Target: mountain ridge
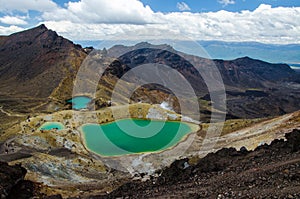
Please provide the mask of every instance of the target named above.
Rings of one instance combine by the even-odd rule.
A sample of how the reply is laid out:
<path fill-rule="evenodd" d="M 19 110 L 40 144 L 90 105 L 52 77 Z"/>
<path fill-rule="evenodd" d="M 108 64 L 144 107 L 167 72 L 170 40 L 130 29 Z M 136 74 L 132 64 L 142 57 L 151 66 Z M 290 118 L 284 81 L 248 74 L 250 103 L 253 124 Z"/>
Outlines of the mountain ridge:
<path fill-rule="evenodd" d="M 240 58 L 233 60 L 211 60 L 183 53 L 175 50 L 170 46 L 165 44 L 159 45 L 154 45 L 144 42 L 131 46 L 124 46 L 118 45 L 106 50 L 85 49 L 60 36 L 55 31 L 49 30 L 44 24 L 32 29 L 12 34 L 1 39 L 0 54 L 0 95 L 15 100 L 21 105 L 20 98 L 41 98 L 42 103 L 33 103 L 31 108 L 38 107 L 40 111 L 53 111 L 58 108 L 62 109 L 66 108 L 65 100 L 71 98 L 76 74 L 84 60 L 95 57 L 97 65 L 95 69 L 105 62 L 110 64 L 104 76 L 97 87 L 96 96 L 96 109 L 108 105 L 114 86 L 121 76 L 131 69 L 141 64 L 150 63 L 166 64 L 179 71 L 184 77 L 188 79 L 199 97 L 207 101 L 210 97 L 205 97 L 208 93 L 206 85 L 201 76 L 184 57 L 194 60 L 198 67 L 204 69 L 210 64 L 214 64 L 220 71 L 227 91 L 233 95 L 227 95 L 229 108 L 228 114 L 238 118 L 253 117 L 273 116 L 297 110 L 298 106 L 293 98 L 289 99 L 291 103 L 281 103 L 286 100 L 283 94 L 291 91 L 286 82 L 298 78 L 295 72 L 288 65 L 280 64 L 272 64 L 247 57 Z M 160 103 L 172 96 L 169 91 L 161 87 L 154 86 L 137 92 L 133 98 L 134 102 L 142 101 L 152 103 Z M 247 107 L 255 107 L 257 100 L 264 100 L 263 106 L 274 106 L 271 110 L 277 110 L 273 112 L 260 106 L 261 111 L 254 113 Z M 89 71 L 85 78 L 89 79 L 90 75 L 94 75 L 95 71 Z M 273 88 L 280 89 L 274 96 L 272 90 Z M 289 95 L 298 95 L 294 88 Z M 200 107 L 206 112 L 211 109 L 208 107 Z M 255 96 L 259 91 L 265 98 Z M 235 108 L 237 104 L 242 107 L 238 112 Z M 104 59 L 99 61 L 99 56 Z M 159 94 L 152 91 L 158 90 Z M 258 91 L 246 91 L 250 89 Z"/>
<path fill-rule="evenodd" d="M 78 58 L 83 60 L 86 55 L 81 46 L 73 44 L 74 43 L 60 36 L 54 31 L 47 29 L 45 25 L 41 25 L 32 29 L 10 35 L 4 38 L 0 47 L 0 59 L 1 63 L 0 70 L 0 79 L 2 84 L 0 88 L 0 92 L 3 96 L 9 90 L 13 88 L 23 95 L 32 97 L 45 98 L 49 97 L 53 91 L 59 84 L 67 72 L 73 70 L 77 70 L 78 66 L 72 66 L 71 62 L 75 62 Z"/>

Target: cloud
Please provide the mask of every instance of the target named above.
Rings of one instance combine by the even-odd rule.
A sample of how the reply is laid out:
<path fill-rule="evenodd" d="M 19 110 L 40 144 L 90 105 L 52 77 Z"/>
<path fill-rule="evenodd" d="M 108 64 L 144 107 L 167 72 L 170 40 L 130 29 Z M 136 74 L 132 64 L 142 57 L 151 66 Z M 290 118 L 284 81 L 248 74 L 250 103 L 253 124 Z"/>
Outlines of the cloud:
<path fill-rule="evenodd" d="M 30 10 L 41 11 L 39 12 L 49 11 L 55 9 L 56 9 L 57 5 L 51 0 L 0 0 L 0 6 L 1 4 L 0 11 L 4 12 L 19 11 L 23 12 L 27 12 Z"/>
<path fill-rule="evenodd" d="M 150 34 L 154 37 L 169 39 L 168 33 L 173 32 L 178 33 L 184 40 L 187 37 L 193 40 L 210 40 L 233 41 L 255 41 L 265 43 L 276 43 L 280 44 L 295 43 L 300 43 L 300 7 L 273 7 L 269 5 L 262 4 L 253 11 L 246 10 L 238 12 L 231 12 L 223 10 L 216 12 L 203 12 L 199 13 L 183 12 L 172 12 L 168 13 L 154 12 L 149 6 L 145 5 L 139 0 L 81 0 L 77 2 L 69 2 L 63 8 L 56 5 L 54 9 L 43 11 L 40 17 L 39 23 L 45 23 L 47 27 L 58 32 L 61 35 L 72 40 L 105 40 L 124 35 L 129 31 L 133 31 L 137 34 L 142 32 Z M 10 25 L 22 25 L 26 19 L 17 16 L 13 16 L 21 20 L 13 18 L 3 17 L 0 19 Z M 18 31 L 19 27 L 14 26 L 8 27 L 1 27 L 1 34 L 10 33 L 13 29 Z M 35 5 L 41 9 L 42 5 Z M 42 0 L 46 2 L 50 2 L 50 0 Z M 33 0 L 27 0 L 28 2 Z"/>
<path fill-rule="evenodd" d="M 164 31 L 172 31 L 181 34 L 183 39 L 188 37 L 194 40 L 211 40 L 234 41 L 254 41 L 266 43 L 276 43 L 280 44 L 293 43 L 300 43 L 300 7 L 279 7 L 273 8 L 269 5 L 263 4 L 253 11 L 230 12 L 222 10 L 217 12 L 198 13 L 184 12 L 176 12 L 163 14 L 150 11 L 143 16 L 143 12 L 136 14 L 141 18 L 136 20 L 132 19 L 133 15 L 129 14 L 125 11 L 121 16 L 128 16 L 126 20 L 117 19 L 107 13 L 97 19 L 99 13 L 93 17 L 81 21 L 79 20 L 63 17 L 59 19 L 49 18 L 44 22 L 48 27 L 73 40 L 91 40 L 95 39 L 99 40 L 108 39 L 125 33 L 128 31 L 136 31 L 140 30 L 149 31 L 154 37 L 157 31 L 157 36 L 168 38 L 168 34 L 160 34 Z M 91 8 L 86 8 L 81 6 L 78 7 L 78 12 L 82 13 L 86 12 Z M 63 12 L 69 12 L 70 9 L 74 11 L 74 8 L 69 8 Z M 145 24 L 137 23 L 144 20 Z M 140 8 L 148 10 L 145 6 Z M 103 22 L 105 17 L 108 22 Z M 119 23 L 127 21 L 127 23 Z"/>
<path fill-rule="evenodd" d="M 13 25 L 8 27 L 2 26 L 0 26 L 0 35 L 9 35 L 16 32 L 22 31 L 25 29 L 20 27 Z"/>
<path fill-rule="evenodd" d="M 138 24 L 155 23 L 155 14 L 149 6 L 144 6 L 143 3 L 138 0 L 108 0 L 81 0 L 77 2 L 69 2 L 66 9 L 62 8 L 58 8 L 44 13 L 42 17 L 46 20 L 63 20 L 67 19 L 72 22 L 79 23 L 96 23 L 129 24 Z"/>
<path fill-rule="evenodd" d="M 56 31 L 60 34 L 74 41 L 77 40 L 96 40 L 111 39 L 111 38 L 119 35 L 122 36 L 128 32 L 136 30 L 143 28 L 144 28 L 148 25 L 143 26 L 134 24 L 107 24 L 103 23 L 97 24 L 86 24 L 74 23 L 69 21 L 63 20 L 65 21 L 44 21 L 43 23 L 49 28 Z"/>
<path fill-rule="evenodd" d="M 190 11 L 191 10 L 189 6 L 184 2 L 178 2 L 177 4 L 177 8 L 181 11 Z"/>
<path fill-rule="evenodd" d="M 218 0 L 218 2 L 224 6 L 226 6 L 230 4 L 235 4 L 235 0 Z"/>
<path fill-rule="evenodd" d="M 5 24 L 14 25 L 26 25 L 27 23 L 24 19 L 27 17 L 13 16 L 3 16 L 5 17 L 0 17 L 0 22 Z"/>

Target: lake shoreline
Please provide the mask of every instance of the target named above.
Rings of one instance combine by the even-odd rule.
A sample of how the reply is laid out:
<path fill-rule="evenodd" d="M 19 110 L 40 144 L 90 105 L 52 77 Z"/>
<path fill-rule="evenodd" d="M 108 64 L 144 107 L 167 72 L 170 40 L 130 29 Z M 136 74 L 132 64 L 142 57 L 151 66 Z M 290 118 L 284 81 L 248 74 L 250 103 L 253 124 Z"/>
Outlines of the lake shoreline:
<path fill-rule="evenodd" d="M 166 122 L 170 124 L 179 124 L 176 134 L 172 137 L 171 141 L 168 142 L 166 146 L 168 146 L 167 148 L 163 148 L 159 150 L 148 151 L 148 150 L 143 151 L 139 152 L 130 152 L 127 154 L 106 155 L 102 153 L 100 153 L 90 148 L 88 145 L 87 139 L 86 132 L 84 132 L 83 128 L 92 125 L 98 126 L 102 129 L 101 127 L 109 125 L 112 125 L 115 121 L 110 122 L 101 124 L 94 123 L 90 123 L 84 124 L 78 128 L 80 132 L 83 144 L 86 149 L 96 155 L 104 158 L 108 158 L 115 157 L 115 158 L 123 156 L 133 156 L 137 155 L 146 154 L 161 153 L 167 150 L 171 150 L 177 146 L 179 144 L 185 141 L 189 135 L 190 135 L 197 132 L 200 128 L 198 125 L 192 123 L 179 121 L 170 121 L 154 120 L 155 122 Z M 183 134 L 180 138 L 176 137 L 178 136 L 178 131 L 181 127 L 182 129 L 182 124 L 187 125 L 185 126 L 189 128 L 188 132 Z M 117 121 L 124 121 L 129 119 L 133 119 L 136 121 L 145 121 L 145 119 L 125 118 L 124 119 L 116 120 Z M 175 143 L 171 144 L 169 144 L 173 142 Z M 153 120 L 149 120 L 149 121 L 153 121 Z M 177 138 L 177 140 L 173 140 Z"/>

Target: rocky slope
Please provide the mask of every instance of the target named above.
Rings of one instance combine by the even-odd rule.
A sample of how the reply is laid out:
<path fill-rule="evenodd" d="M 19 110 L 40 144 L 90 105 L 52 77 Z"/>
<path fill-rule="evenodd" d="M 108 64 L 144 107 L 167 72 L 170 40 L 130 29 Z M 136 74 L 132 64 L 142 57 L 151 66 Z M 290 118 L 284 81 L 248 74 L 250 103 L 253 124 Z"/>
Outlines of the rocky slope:
<path fill-rule="evenodd" d="M 1 118 L 0 125 L 0 134 L 7 133 L 15 133 L 21 129 L 17 125 L 15 129 L 11 127 L 25 119 L 31 114 L 38 112 L 53 111 L 58 108 L 64 103 L 64 99 L 70 97 L 72 93 L 72 85 L 77 71 L 81 63 L 87 55 L 83 48 L 60 36 L 55 32 L 48 29 L 43 25 L 21 32 L 13 34 L 9 36 L 2 36 L 0 40 L 0 111 Z"/>
<path fill-rule="evenodd" d="M 239 151 L 233 148 L 219 150 L 218 152 L 209 154 L 198 162 L 193 165 L 191 159 L 183 159 L 175 162 L 168 168 L 162 171 L 159 177 L 143 183 L 139 182 L 131 182 L 126 184 L 109 194 L 104 196 L 96 196 L 91 198 L 115 198 L 119 197 L 126 198 L 300 198 L 300 130 L 294 130 L 293 132 L 286 135 L 287 141 L 281 140 L 275 140 L 269 145 L 263 145 L 257 148 L 253 151 L 248 151 L 244 147 Z"/>
<path fill-rule="evenodd" d="M 210 111 L 210 106 L 212 102 L 208 93 L 207 85 L 202 76 L 205 74 L 203 71 L 210 71 L 210 67 L 215 66 L 219 71 L 226 88 L 227 104 L 227 118 L 254 118 L 281 115 L 299 110 L 297 100 L 300 94 L 299 91 L 300 85 L 297 83 L 300 77 L 295 71 L 285 64 L 273 64 L 245 57 L 230 61 L 218 60 L 210 60 L 185 54 L 177 51 L 167 45 L 152 45 L 148 43 L 141 43 L 131 47 L 117 46 L 108 49 L 108 54 L 115 55 L 121 55 L 108 67 L 107 72 L 119 78 L 131 69 L 144 64 L 163 64 L 169 66 L 182 74 L 184 78 L 188 80 L 191 85 L 200 99 L 200 107 L 203 120 L 209 119 Z M 144 86 L 150 90 L 159 90 L 172 96 L 172 93 L 164 87 L 156 85 L 148 85 Z M 160 74 L 160 78 L 168 80 L 168 75 Z M 133 101 L 144 100 L 138 94 Z M 179 110 L 178 103 L 174 103 L 175 110 Z M 204 74 L 198 74 L 200 70 Z M 152 103 L 158 103 L 155 99 Z M 129 78 L 127 81 L 132 82 Z M 154 70 L 153 73 L 158 73 Z M 136 78 L 132 77 L 133 81 Z M 208 78 L 213 80 L 213 77 Z"/>
<path fill-rule="evenodd" d="M 187 55 L 181 52 L 174 50 L 171 46 L 165 45 L 154 45 L 144 42 L 129 47 L 121 46 L 116 46 L 108 49 L 108 53 L 110 56 L 119 55 L 117 60 L 110 66 L 108 70 L 119 78 L 131 69 L 142 64 L 155 63 L 167 65 L 181 73 L 192 85 L 196 91 L 206 91 L 205 87 L 205 83 L 199 72 L 192 66 L 196 66 L 200 71 L 209 70 L 206 68 L 213 64 L 217 67 L 221 74 L 224 83 L 228 88 L 232 87 L 243 88 L 264 88 L 269 87 L 271 83 L 275 83 L 286 80 L 289 80 L 294 77 L 297 76 L 295 71 L 285 64 L 273 64 L 247 57 L 243 57 L 238 59 L 229 61 L 219 60 L 211 60 L 195 56 Z"/>
<path fill-rule="evenodd" d="M 4 38 L 1 42 L 0 51 L 0 60 L 1 64 L 0 69 L 0 78 L 1 82 L 0 93 L 3 95 L 7 94 L 9 96 L 22 96 L 40 98 L 45 98 L 49 97 L 67 75 L 76 72 L 78 65 L 76 67 L 76 62 L 80 62 L 85 58 L 86 54 L 80 46 L 74 44 L 70 41 L 60 36 L 55 32 L 47 29 L 43 24 L 37 27 L 23 32 L 13 34 Z"/>

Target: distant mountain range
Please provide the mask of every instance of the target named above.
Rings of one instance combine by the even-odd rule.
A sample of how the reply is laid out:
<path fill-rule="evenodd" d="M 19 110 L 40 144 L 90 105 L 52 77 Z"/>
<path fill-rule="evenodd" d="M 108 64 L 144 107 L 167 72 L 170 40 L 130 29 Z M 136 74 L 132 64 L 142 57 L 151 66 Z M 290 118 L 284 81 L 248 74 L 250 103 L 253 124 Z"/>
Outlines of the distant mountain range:
<path fill-rule="evenodd" d="M 209 56 L 197 51 L 193 47 L 196 43 L 193 41 L 177 41 L 178 46 L 172 46 L 177 50 L 186 53 L 208 58 L 217 59 L 230 60 L 238 58 L 247 56 L 252 58 L 261 60 L 272 63 L 286 63 L 292 66 L 299 66 L 300 62 L 300 44 L 277 45 L 279 44 L 266 44 L 255 42 L 234 42 L 212 41 L 196 41 L 207 53 Z M 83 46 L 92 46 L 95 48 L 102 48 L 104 47 L 109 48 L 116 44 L 115 41 L 102 41 L 75 41 Z M 131 45 L 135 43 L 134 41 L 118 41 L 118 44 Z M 168 39 L 164 42 L 168 43 Z"/>

